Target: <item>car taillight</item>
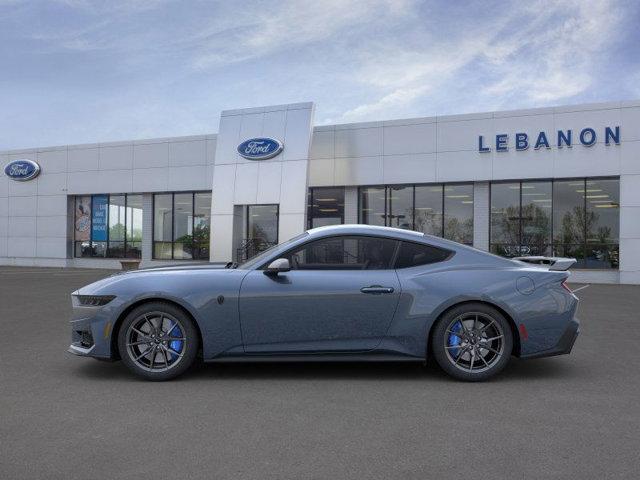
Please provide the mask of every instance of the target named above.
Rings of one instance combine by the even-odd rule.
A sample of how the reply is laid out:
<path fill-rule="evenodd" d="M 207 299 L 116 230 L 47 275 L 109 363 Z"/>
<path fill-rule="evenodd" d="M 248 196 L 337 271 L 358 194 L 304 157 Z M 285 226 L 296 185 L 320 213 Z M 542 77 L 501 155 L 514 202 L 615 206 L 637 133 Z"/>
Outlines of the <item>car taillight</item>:
<path fill-rule="evenodd" d="M 561 282 L 561 286 L 567 291 L 572 294 L 573 294 L 573 292 L 569 286 L 568 287 L 567 281 L 566 279 Z"/>

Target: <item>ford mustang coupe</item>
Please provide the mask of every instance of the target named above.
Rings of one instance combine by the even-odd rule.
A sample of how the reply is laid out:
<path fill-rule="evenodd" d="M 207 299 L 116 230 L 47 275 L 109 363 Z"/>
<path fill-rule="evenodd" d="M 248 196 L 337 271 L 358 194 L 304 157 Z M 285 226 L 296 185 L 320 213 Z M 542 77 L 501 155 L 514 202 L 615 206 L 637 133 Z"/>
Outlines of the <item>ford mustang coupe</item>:
<path fill-rule="evenodd" d="M 134 373 L 148 380 L 167 380 L 185 372 L 199 355 L 205 362 L 254 361 L 420 361 L 433 358 L 445 372 L 458 379 L 470 381 L 486 380 L 504 368 L 510 357 L 535 358 L 569 353 L 580 330 L 575 314 L 578 301 L 566 284 L 569 273 L 565 271 L 575 260 L 543 257 L 524 257 L 519 260 L 506 259 L 458 243 L 412 231 L 361 225 L 342 225 L 312 229 L 266 251 L 242 264 L 174 266 L 147 269 L 117 274 L 81 288 L 72 294 L 73 312 L 71 354 L 121 361 Z"/>

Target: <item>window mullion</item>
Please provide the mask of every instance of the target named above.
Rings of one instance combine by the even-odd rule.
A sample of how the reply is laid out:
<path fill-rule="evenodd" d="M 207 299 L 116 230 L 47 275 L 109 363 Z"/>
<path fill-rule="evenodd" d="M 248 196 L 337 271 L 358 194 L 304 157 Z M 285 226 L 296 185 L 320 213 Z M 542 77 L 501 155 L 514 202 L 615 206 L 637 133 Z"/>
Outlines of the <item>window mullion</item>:
<path fill-rule="evenodd" d="M 389 188 L 391 187 L 384 187 L 385 211 L 384 209 L 385 221 L 385 226 L 390 226 L 389 223 L 390 209 L 391 211 L 390 205 L 387 204 L 392 201 L 391 200 L 389 193 Z"/>
<path fill-rule="evenodd" d="M 106 212 L 105 216 L 106 220 L 106 235 L 107 243 L 105 253 L 105 257 L 109 259 L 110 237 L 110 231 L 109 227 L 110 217 L 110 202 L 111 196 L 109 193 L 107 196 Z"/>
<path fill-rule="evenodd" d="M 583 180 L 583 199 L 584 203 L 583 222 L 584 233 L 583 242 L 583 246 L 584 268 L 588 267 L 587 266 L 587 223 L 588 219 L 587 208 L 587 180 L 585 177 Z"/>
<path fill-rule="evenodd" d="M 128 194 L 125 194 L 124 203 L 124 241 L 123 250 L 124 258 L 127 258 L 127 227 L 128 227 L 127 223 L 128 211 L 127 207 L 128 203 Z"/>
<path fill-rule="evenodd" d="M 171 248 L 171 258 L 173 261 L 174 257 L 174 248 L 175 226 L 175 193 L 172 193 L 171 196 L 172 207 L 171 214 L 171 240 L 170 244 Z"/>
<path fill-rule="evenodd" d="M 444 209 L 445 193 L 445 184 L 441 184 L 441 237 L 445 239 L 445 219 L 444 221 L 445 215 Z"/>
<path fill-rule="evenodd" d="M 94 252 L 93 247 L 93 195 L 91 195 L 90 198 L 90 209 L 89 213 L 90 221 L 89 244 L 90 248 L 90 257 L 94 257 L 93 252 Z"/>
<path fill-rule="evenodd" d="M 519 245 L 518 254 L 522 256 L 522 252 L 521 249 L 523 241 L 522 236 L 522 222 L 523 218 L 522 207 L 522 191 L 523 181 L 519 182 L 519 232 L 518 241 Z"/>
<path fill-rule="evenodd" d="M 192 259 L 194 259 L 195 245 L 195 192 L 192 192 L 192 217 L 191 221 L 192 225 L 191 244 L 192 255 Z"/>
<path fill-rule="evenodd" d="M 416 185 L 415 187 L 415 183 L 412 187 L 412 230 L 416 231 L 415 230 L 415 207 L 415 197 L 416 199 L 415 191 Z"/>

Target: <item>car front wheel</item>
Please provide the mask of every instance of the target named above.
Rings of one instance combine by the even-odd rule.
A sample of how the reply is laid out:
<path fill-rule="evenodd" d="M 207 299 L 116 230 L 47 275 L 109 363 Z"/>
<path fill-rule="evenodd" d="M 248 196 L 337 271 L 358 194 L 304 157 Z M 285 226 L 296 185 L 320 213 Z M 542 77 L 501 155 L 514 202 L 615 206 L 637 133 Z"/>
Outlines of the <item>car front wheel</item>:
<path fill-rule="evenodd" d="M 458 379 L 466 381 L 482 381 L 494 376 L 506 366 L 513 350 L 513 339 L 511 329 L 507 320 L 499 311 L 487 305 L 479 303 L 470 303 L 455 307 L 444 314 L 436 324 L 431 347 L 435 358 L 440 367 L 448 374 Z"/>
<path fill-rule="evenodd" d="M 192 321 L 182 310 L 171 304 L 163 302 L 152 302 L 140 306 L 131 311 L 124 320 L 120 328 L 118 336 L 118 349 L 123 363 L 135 374 L 148 380 L 162 381 L 171 379 L 181 374 L 193 364 L 199 347 L 199 339 Z"/>

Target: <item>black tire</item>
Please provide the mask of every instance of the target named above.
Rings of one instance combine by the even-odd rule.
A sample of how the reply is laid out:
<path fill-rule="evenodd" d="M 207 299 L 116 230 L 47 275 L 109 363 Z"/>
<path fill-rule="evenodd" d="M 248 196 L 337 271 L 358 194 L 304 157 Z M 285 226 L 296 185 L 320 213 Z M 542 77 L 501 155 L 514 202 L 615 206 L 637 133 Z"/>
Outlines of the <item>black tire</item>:
<path fill-rule="evenodd" d="M 192 320 L 184 311 L 171 303 L 156 301 L 144 304 L 132 310 L 126 317 L 120 327 L 117 340 L 120 357 L 129 370 L 138 376 L 147 380 L 156 381 L 170 380 L 180 375 L 192 366 L 198 353 L 199 345 L 199 337 Z M 156 349 L 143 356 L 146 349 Z M 172 351 L 172 346 L 179 349 Z"/>
<path fill-rule="evenodd" d="M 440 317 L 434 327 L 431 344 L 433 355 L 439 366 L 449 375 L 459 380 L 474 382 L 486 380 L 494 376 L 504 368 L 508 362 L 513 349 L 513 335 L 509 322 L 498 310 L 482 303 L 466 303 L 453 308 L 448 311 Z"/>

